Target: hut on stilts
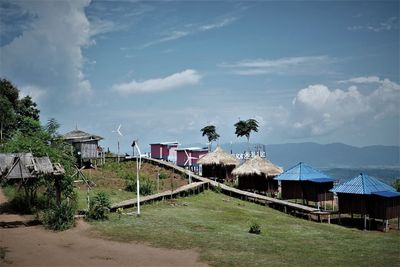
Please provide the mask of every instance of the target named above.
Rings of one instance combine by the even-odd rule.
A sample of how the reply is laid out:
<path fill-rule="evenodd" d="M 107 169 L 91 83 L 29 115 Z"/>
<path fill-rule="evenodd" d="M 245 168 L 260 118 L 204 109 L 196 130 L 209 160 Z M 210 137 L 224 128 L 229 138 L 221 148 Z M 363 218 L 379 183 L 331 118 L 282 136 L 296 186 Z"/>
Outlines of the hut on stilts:
<path fill-rule="evenodd" d="M 325 174 L 302 162 L 301 162 L 274 178 L 276 180 L 281 182 L 281 195 L 282 199 L 301 199 L 305 202 L 312 201 L 317 203 L 318 207 L 320 206 L 321 202 L 333 201 L 333 193 L 328 190 L 333 188 L 334 179 Z"/>
<path fill-rule="evenodd" d="M 373 177 L 363 174 L 361 174 L 356 177 L 333 188 L 331 191 L 338 195 L 339 205 L 339 213 L 346 214 L 358 214 L 362 215 L 364 218 L 364 229 L 367 229 L 367 217 L 383 220 L 385 230 L 388 230 L 388 220 L 390 219 L 397 218 L 398 222 L 398 229 L 400 229 L 400 192 L 396 192 L 394 188 L 384 183 Z"/>
<path fill-rule="evenodd" d="M 237 167 L 232 171 L 232 175 L 238 176 L 238 187 L 239 189 L 270 193 L 273 194 L 278 191 L 278 181 L 273 179 L 276 176 L 283 172 L 282 168 L 278 167 L 268 160 L 265 160 L 258 156 L 256 156 L 246 161 L 241 165 Z"/>
<path fill-rule="evenodd" d="M 217 148 L 212 152 L 205 155 L 198 160 L 197 163 L 202 165 L 202 176 L 204 177 L 213 178 L 220 181 L 233 180 L 232 171 L 240 162 L 237 158 L 221 149 L 218 145 Z"/>
<path fill-rule="evenodd" d="M 18 153 L 14 154 L 0 154 L 0 178 L 3 178 L 7 180 L 14 180 L 20 182 L 21 186 L 26 186 L 34 180 L 39 178 L 43 176 L 49 176 L 53 177 L 56 190 L 56 197 L 58 202 L 60 202 L 61 196 L 61 184 L 60 179 L 65 173 L 64 168 L 58 163 L 52 163 L 48 157 L 35 157 L 30 153 Z"/>

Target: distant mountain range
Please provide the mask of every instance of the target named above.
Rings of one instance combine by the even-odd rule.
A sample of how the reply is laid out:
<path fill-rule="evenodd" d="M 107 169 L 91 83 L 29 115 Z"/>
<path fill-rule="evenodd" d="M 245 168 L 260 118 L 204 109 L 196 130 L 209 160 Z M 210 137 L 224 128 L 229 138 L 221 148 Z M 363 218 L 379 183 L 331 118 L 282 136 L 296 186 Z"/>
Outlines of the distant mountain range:
<path fill-rule="evenodd" d="M 268 158 L 277 165 L 281 166 L 285 169 L 294 165 L 301 161 L 309 164 L 318 168 L 361 168 L 365 167 L 370 168 L 395 167 L 400 168 L 400 146 L 388 146 L 378 145 L 362 147 L 357 147 L 340 143 L 325 144 L 309 143 L 291 143 L 283 144 L 265 145 L 265 150 Z M 243 153 L 247 148 L 247 143 L 234 143 L 232 144 L 221 144 L 222 148 L 227 151 L 231 151 L 234 153 Z M 250 147 L 255 148 L 258 144 L 251 144 Z M 257 147 L 264 147 L 262 144 Z"/>

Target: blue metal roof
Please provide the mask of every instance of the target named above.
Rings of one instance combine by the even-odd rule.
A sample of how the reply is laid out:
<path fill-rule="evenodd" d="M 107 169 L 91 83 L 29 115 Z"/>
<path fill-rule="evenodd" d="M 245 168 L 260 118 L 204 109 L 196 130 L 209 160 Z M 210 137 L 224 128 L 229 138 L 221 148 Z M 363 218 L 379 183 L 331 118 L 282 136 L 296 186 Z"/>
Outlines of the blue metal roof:
<path fill-rule="evenodd" d="M 400 196 L 400 192 L 386 191 L 382 191 L 378 192 L 374 192 L 371 194 L 380 196 L 385 197 L 389 197 L 387 198 L 394 197 L 398 197 Z"/>
<path fill-rule="evenodd" d="M 321 179 L 330 179 L 325 182 L 334 181 L 334 179 L 323 173 L 304 163 L 301 162 L 299 163 L 293 167 L 287 170 L 278 176 L 273 179 L 284 181 L 313 181 L 317 182 Z M 322 180 L 318 182 L 324 182 Z"/>
<path fill-rule="evenodd" d="M 332 178 L 317 178 L 315 179 L 310 179 L 309 181 L 315 182 L 318 183 L 330 182 L 334 182 L 335 180 Z"/>
<path fill-rule="evenodd" d="M 332 192 L 340 193 L 363 194 L 370 194 L 376 192 L 384 191 L 388 191 L 395 192 L 396 190 L 392 187 L 371 176 L 360 174 L 360 175 L 344 183 L 337 186 L 330 190 Z"/>

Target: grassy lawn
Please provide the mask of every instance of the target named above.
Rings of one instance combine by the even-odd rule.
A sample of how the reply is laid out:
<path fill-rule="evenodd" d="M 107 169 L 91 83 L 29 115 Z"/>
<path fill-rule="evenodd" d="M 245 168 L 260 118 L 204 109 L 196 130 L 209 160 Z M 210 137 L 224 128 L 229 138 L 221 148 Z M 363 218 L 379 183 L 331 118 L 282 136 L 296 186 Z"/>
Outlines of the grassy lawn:
<path fill-rule="evenodd" d="M 174 206 L 169 202 L 160 202 L 150 205 L 142 205 L 142 216 L 138 218 L 134 216 L 124 216 L 119 220 L 117 214 L 111 214 L 109 221 L 99 222 L 93 222 L 95 234 L 110 239 L 122 241 L 136 241 L 145 242 L 157 247 L 176 248 L 193 248 L 199 251 L 203 260 L 214 266 L 351 266 L 396 266 L 400 261 L 400 231 L 385 233 L 374 231 L 363 231 L 335 225 L 322 224 L 293 217 L 270 208 L 228 197 L 224 195 L 208 191 L 199 195 L 178 199 Z M 250 222 L 258 222 L 261 227 L 261 234 L 257 235 L 248 233 Z"/>

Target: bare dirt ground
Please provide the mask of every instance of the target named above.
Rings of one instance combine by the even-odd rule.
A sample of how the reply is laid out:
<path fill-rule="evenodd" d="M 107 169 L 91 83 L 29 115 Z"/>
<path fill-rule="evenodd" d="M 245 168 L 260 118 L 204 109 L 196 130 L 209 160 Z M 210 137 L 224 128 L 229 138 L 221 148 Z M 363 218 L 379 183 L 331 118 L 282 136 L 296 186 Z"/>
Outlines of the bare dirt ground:
<path fill-rule="evenodd" d="M 61 232 L 55 232 L 44 229 L 42 226 L 37 226 L 13 228 L 0 228 L 0 249 L 6 251 L 4 260 L 0 259 L 0 267 L 13 266 L 208 266 L 204 263 L 199 262 L 199 255 L 196 251 L 190 250 L 175 250 L 155 248 L 142 244 L 117 242 L 91 237 L 89 234 L 90 225 L 82 221 L 78 221 L 76 228 Z M 5 216 L 13 216 L 13 219 L 26 219 L 22 216 L 16 215 L 8 215 L 0 214 L 0 220 L 8 218 Z M 0 203 L 4 203 L 6 200 L 0 188 Z"/>

